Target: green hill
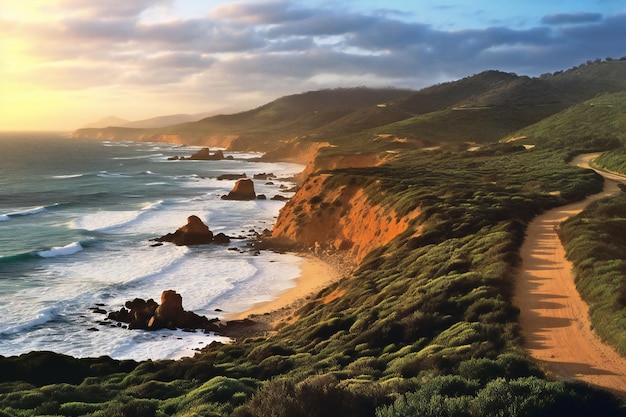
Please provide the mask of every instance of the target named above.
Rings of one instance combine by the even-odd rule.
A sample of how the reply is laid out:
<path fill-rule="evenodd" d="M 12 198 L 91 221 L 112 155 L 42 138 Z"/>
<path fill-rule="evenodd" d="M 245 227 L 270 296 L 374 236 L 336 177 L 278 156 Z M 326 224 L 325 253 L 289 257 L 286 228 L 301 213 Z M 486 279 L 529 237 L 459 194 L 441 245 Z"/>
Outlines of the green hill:
<path fill-rule="evenodd" d="M 546 118 L 534 124 L 513 133 L 510 137 L 521 138 L 519 143 L 534 144 L 540 147 L 564 147 L 573 142 L 585 143 L 586 149 L 593 149 L 604 150 L 626 144 L 626 91 L 615 93 L 607 93 L 581 103 L 572 106 L 563 111 Z"/>

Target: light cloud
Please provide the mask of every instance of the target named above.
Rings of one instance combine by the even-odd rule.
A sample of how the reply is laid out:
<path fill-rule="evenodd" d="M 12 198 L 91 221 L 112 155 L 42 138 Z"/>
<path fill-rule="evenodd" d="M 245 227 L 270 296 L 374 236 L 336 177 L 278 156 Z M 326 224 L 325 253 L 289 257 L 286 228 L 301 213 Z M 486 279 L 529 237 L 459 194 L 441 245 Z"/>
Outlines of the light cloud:
<path fill-rule="evenodd" d="M 419 14 L 386 8 L 368 12 L 356 9 L 338 9 L 327 6 L 314 7 L 296 0 L 224 4 L 193 18 L 172 15 L 167 19 L 149 19 L 150 13 L 158 8 L 161 18 L 174 5 L 173 1 L 150 0 L 86 2 L 79 0 L 58 0 L 39 4 L 39 15 L 33 14 L 20 19 L 9 13 L 2 20 L 5 54 L 14 64 L 0 67 L 4 85 L 33 85 L 55 91 L 127 91 L 139 100 L 149 91 L 151 100 L 158 100 L 158 94 L 165 91 L 162 114 L 206 111 L 211 107 L 234 106 L 246 109 L 283 95 L 319 88 L 359 85 L 366 81 L 373 86 L 393 85 L 418 89 L 443 80 L 459 78 L 488 69 L 519 72 L 531 75 L 570 67 L 590 58 L 624 55 L 623 40 L 626 36 L 626 15 L 590 12 L 549 14 L 523 29 L 497 24 L 478 28 L 448 29 L 419 20 Z M 173 94 L 180 97 L 175 111 L 166 107 Z M 110 110 L 102 108 L 101 114 L 110 114 Z M 41 18 L 47 12 L 50 19 Z"/>

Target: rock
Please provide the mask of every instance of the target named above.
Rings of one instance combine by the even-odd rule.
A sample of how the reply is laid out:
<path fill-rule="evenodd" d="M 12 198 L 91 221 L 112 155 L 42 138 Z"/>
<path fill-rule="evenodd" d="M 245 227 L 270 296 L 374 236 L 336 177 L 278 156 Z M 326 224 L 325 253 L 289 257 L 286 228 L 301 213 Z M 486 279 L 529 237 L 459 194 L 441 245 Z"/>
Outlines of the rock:
<path fill-rule="evenodd" d="M 128 323 L 130 329 L 140 328 L 141 329 L 147 329 L 147 324 L 149 320 L 153 315 L 158 305 L 154 300 L 150 299 L 146 301 L 140 298 L 136 298 L 132 301 L 125 302 L 125 307 L 116 312 L 112 312 L 108 314 L 108 318 L 119 322 Z"/>
<path fill-rule="evenodd" d="M 266 200 L 267 198 L 264 194 L 260 194 L 255 197 L 259 200 Z"/>
<path fill-rule="evenodd" d="M 272 177 L 274 177 L 274 174 L 272 173 L 258 173 L 260 174 L 255 174 L 253 175 L 253 179 L 266 180 Z"/>
<path fill-rule="evenodd" d="M 117 312 L 109 313 L 108 318 L 119 322 L 128 323 L 128 329 L 134 329 L 157 330 L 163 328 L 206 329 L 211 322 L 204 316 L 200 316 L 192 312 L 184 310 L 182 304 L 182 296 L 171 290 L 167 290 L 162 292 L 160 305 L 151 299 L 147 301 L 137 298 L 132 301 L 126 302 L 125 307 Z"/>
<path fill-rule="evenodd" d="M 289 200 L 289 198 L 281 195 L 276 195 L 272 197 L 271 200 L 280 201 L 285 201 Z"/>
<path fill-rule="evenodd" d="M 174 161 L 172 160 L 177 160 L 182 159 L 178 156 L 171 156 L 173 157 L 168 157 L 167 160 Z"/>
<path fill-rule="evenodd" d="M 239 179 L 236 183 L 232 191 L 226 196 L 220 197 L 225 200 L 255 200 L 256 196 L 254 188 L 254 182 L 250 179 Z"/>
<path fill-rule="evenodd" d="M 213 243 L 220 244 L 226 244 L 230 243 L 230 238 L 226 235 L 223 233 L 219 233 L 213 237 Z"/>
<path fill-rule="evenodd" d="M 209 148 L 202 148 L 201 150 L 191 155 L 188 159 L 191 160 L 221 160 L 225 159 L 224 154 L 222 150 L 217 150 L 215 153 L 211 154 Z"/>
<path fill-rule="evenodd" d="M 246 177 L 248 176 L 244 173 L 240 174 L 224 174 L 217 177 L 218 180 L 235 180 L 248 178 Z"/>
<path fill-rule="evenodd" d="M 187 224 L 179 228 L 176 232 L 167 234 L 153 240 L 157 242 L 170 242 L 179 246 L 186 245 L 208 244 L 213 242 L 213 234 L 198 216 L 192 215 L 187 218 Z"/>

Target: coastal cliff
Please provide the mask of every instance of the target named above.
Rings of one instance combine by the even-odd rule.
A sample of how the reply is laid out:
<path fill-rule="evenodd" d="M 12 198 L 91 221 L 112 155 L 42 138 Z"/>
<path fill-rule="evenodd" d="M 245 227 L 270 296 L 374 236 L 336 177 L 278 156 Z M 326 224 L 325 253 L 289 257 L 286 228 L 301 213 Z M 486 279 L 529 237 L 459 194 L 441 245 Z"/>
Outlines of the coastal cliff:
<path fill-rule="evenodd" d="M 357 184 L 341 184 L 333 182 L 331 174 L 316 174 L 308 177 L 300 189 L 281 210 L 272 233 L 272 238 L 277 244 L 311 249 L 316 252 L 325 251 L 340 251 L 357 264 L 369 252 L 388 243 L 397 236 L 407 230 L 410 223 L 419 213 L 418 208 L 405 216 L 398 216 L 392 208 L 372 202 L 362 187 Z"/>

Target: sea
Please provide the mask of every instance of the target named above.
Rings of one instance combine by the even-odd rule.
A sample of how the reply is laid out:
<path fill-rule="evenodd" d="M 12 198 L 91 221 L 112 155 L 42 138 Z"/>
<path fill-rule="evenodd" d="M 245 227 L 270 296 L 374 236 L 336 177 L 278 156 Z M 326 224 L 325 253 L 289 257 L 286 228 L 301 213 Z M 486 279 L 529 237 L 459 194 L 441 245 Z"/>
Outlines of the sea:
<path fill-rule="evenodd" d="M 301 258 L 293 254 L 248 250 L 251 235 L 271 228 L 284 202 L 271 200 L 274 195 L 290 196 L 293 176 L 305 168 L 299 164 L 258 162 L 259 153 L 224 152 L 233 160 L 207 161 L 169 160 L 175 156 L 189 156 L 201 148 L 166 143 L 124 142 L 78 139 L 54 133 L 0 133 L 0 356 L 12 356 L 34 351 L 51 351 L 76 357 L 110 356 L 115 359 L 175 359 L 190 356 L 213 341 L 230 342 L 218 335 L 164 329 L 157 331 L 127 330 L 108 320 L 101 311 L 117 311 L 128 301 L 138 298 L 159 300 L 163 290 L 175 290 L 182 296 L 184 309 L 211 318 L 244 312 L 256 303 L 271 300 L 280 292 L 293 286 L 300 272 Z M 198 215 L 214 233 L 222 232 L 234 238 L 229 245 L 176 246 L 168 243 L 155 247 L 152 239 L 174 231 L 185 224 L 189 215 Z M 267 200 L 241 201 L 221 200 L 235 185 L 235 180 L 217 180 L 218 175 L 243 173 L 252 178 L 254 174 L 271 173 L 275 179 L 254 181 L 256 193 L 267 195 Z"/>

